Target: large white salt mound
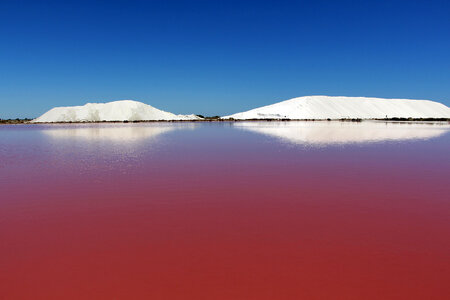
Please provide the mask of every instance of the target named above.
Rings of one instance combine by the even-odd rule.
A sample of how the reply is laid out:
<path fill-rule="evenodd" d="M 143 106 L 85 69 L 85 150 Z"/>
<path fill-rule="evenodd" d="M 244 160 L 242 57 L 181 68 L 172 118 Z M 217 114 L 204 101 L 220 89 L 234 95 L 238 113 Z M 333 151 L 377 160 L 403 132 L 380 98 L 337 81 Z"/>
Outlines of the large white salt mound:
<path fill-rule="evenodd" d="M 36 123 L 49 122 L 85 122 L 108 121 L 139 121 L 162 120 L 197 120 L 202 118 L 194 115 L 176 115 L 172 113 L 160 110 L 149 105 L 139 102 L 131 100 L 121 100 L 107 103 L 89 103 L 83 106 L 61 107 L 57 107 L 50 110 L 32 121 Z"/>
<path fill-rule="evenodd" d="M 291 99 L 270 105 L 223 117 L 225 119 L 231 118 L 236 119 L 326 119 L 358 118 L 365 119 L 400 118 L 450 118 L 450 108 L 443 104 L 428 100 L 389 99 L 358 97 L 342 97 L 320 96 L 305 96 Z"/>

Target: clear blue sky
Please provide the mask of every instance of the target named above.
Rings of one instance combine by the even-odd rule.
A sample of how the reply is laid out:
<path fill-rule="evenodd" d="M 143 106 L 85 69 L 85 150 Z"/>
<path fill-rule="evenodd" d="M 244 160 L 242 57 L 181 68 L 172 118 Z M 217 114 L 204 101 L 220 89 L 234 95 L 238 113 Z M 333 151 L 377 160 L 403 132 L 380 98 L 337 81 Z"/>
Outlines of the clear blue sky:
<path fill-rule="evenodd" d="M 303 95 L 334 95 L 414 98 L 436 100 L 450 106 L 450 1 L 316 1 L 212 1 L 129 1 L 40 1 L 0 0 L 0 118 L 35 117 L 55 106 L 80 105 L 90 102 L 103 102 L 122 99 L 134 99 L 174 113 L 194 113 L 208 115 L 224 115 Z"/>

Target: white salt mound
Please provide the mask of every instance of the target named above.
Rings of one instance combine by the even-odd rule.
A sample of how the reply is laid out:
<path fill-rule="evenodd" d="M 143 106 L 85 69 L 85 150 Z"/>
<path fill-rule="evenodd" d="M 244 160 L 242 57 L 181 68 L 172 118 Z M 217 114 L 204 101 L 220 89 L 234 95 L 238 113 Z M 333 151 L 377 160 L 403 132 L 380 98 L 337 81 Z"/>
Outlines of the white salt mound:
<path fill-rule="evenodd" d="M 270 105 L 223 117 L 225 119 L 231 118 L 236 119 L 326 119 L 360 118 L 359 119 L 402 118 L 450 118 L 450 108 L 443 104 L 428 100 L 388 99 L 376 98 L 356 97 L 306 96 L 291 99 Z"/>
<path fill-rule="evenodd" d="M 149 105 L 139 102 L 131 100 L 121 100 L 107 103 L 89 103 L 83 106 L 61 107 L 57 107 L 50 110 L 32 121 L 36 123 L 51 122 L 85 122 L 108 121 L 134 121 L 167 120 L 197 120 L 202 118 L 194 115 L 176 115 L 172 113 L 160 110 Z"/>

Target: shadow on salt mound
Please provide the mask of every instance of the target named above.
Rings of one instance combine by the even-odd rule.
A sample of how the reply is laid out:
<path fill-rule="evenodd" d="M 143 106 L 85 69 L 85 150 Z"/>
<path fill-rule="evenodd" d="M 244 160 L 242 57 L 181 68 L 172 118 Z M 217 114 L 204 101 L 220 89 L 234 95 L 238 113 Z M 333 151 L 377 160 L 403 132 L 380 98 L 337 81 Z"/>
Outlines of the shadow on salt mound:
<path fill-rule="evenodd" d="M 357 143 L 369 143 L 387 141 L 396 141 L 422 139 L 428 139 L 440 136 L 450 131 L 450 124 L 417 124 L 382 122 L 360 122 L 356 123 L 348 122 L 299 122 L 291 121 L 289 122 L 240 122 L 234 123 L 234 127 L 278 138 L 290 143 L 299 144 L 322 145 Z"/>
<path fill-rule="evenodd" d="M 150 124 L 112 124 L 90 125 L 78 124 L 76 125 L 61 125 L 61 127 L 55 129 L 54 125 L 52 125 L 51 129 L 46 129 L 41 132 L 52 138 L 59 139 L 69 139 L 95 141 L 126 142 L 137 142 L 143 140 L 153 139 L 161 135 L 175 130 L 184 129 L 194 129 L 196 124 L 183 124 L 183 126 L 175 124 L 168 125 Z"/>

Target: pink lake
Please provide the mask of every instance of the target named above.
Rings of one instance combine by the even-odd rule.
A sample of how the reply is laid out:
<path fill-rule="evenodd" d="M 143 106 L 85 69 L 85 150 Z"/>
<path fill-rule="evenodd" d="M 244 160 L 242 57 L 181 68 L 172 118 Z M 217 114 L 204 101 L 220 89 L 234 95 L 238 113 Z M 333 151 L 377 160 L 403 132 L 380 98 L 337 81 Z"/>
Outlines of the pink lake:
<path fill-rule="evenodd" d="M 411 124 L 372 122 L 225 122 L 221 123 L 165 123 L 54 125 L 0 125 L 0 299 L 447 299 L 450 294 L 450 124 Z"/>

